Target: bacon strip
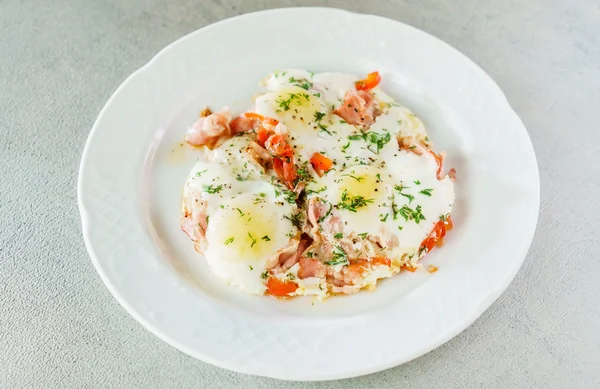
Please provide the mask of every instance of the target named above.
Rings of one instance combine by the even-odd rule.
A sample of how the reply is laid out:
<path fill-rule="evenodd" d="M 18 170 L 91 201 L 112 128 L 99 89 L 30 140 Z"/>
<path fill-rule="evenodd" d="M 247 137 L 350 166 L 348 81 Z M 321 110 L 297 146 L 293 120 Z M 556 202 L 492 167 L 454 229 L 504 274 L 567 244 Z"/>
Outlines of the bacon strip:
<path fill-rule="evenodd" d="M 374 123 L 377 112 L 377 108 L 376 101 L 370 93 L 362 90 L 356 91 L 353 89 L 349 89 L 346 93 L 342 104 L 333 111 L 336 114 L 344 119 L 348 123 L 354 125 L 360 125 L 365 129 Z"/>

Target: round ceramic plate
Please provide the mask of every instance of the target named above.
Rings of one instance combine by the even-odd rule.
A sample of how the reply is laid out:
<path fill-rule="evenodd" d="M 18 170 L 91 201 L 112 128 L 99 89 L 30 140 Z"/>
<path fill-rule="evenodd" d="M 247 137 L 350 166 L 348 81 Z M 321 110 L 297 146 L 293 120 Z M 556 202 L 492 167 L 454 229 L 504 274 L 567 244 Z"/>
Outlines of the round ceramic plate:
<path fill-rule="evenodd" d="M 237 17 L 203 28 L 171 44 L 119 86 L 98 117 L 86 145 L 79 173 L 79 200 L 84 238 L 93 262 L 110 291 L 137 320 L 163 340 L 194 357 L 236 372 L 294 380 L 324 380 L 357 376 L 389 368 L 419 356 L 444 343 L 471 324 L 504 291 L 522 264 L 533 236 L 539 210 L 539 180 L 534 152 L 526 130 L 496 84 L 476 65 L 452 47 L 419 30 L 388 19 L 323 8 L 269 10 Z M 219 107 L 229 105 L 237 113 L 249 107 L 259 79 L 283 67 L 364 74 L 377 69 L 382 77 L 381 88 L 414 111 L 425 123 L 436 150 L 448 151 L 448 165 L 457 169 L 456 204 L 452 215 L 456 226 L 449 234 L 446 245 L 427 256 L 425 264 L 436 264 L 438 272 L 403 273 L 381 283 L 376 290 L 316 302 L 308 297 L 287 301 L 242 294 L 215 277 L 179 227 L 181 189 L 199 152 L 182 145 L 182 136 L 204 106 Z"/>

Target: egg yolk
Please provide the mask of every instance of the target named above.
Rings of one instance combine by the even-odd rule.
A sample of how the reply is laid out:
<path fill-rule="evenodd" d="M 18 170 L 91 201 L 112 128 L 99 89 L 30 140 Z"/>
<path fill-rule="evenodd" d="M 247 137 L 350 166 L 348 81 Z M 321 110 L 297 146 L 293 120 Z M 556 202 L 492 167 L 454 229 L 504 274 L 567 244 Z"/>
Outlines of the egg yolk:
<path fill-rule="evenodd" d="M 325 114 L 326 110 L 321 101 L 311 93 L 301 87 L 289 86 L 291 87 L 282 88 L 275 94 L 270 97 L 270 103 L 279 120 L 283 122 L 290 131 L 301 132 L 308 130 L 317 131 L 319 128 L 318 124 L 322 119 Z"/>
<path fill-rule="evenodd" d="M 270 248 L 274 233 L 273 224 L 265 214 L 250 210 L 245 211 L 240 208 L 228 209 L 223 213 L 223 225 L 227 227 L 227 231 L 223 231 L 226 237 L 223 243 L 224 244 L 246 258 L 260 258 L 270 254 Z"/>
<path fill-rule="evenodd" d="M 222 245 L 226 251 L 242 260 L 252 260 L 259 261 L 268 258 L 288 241 L 297 232 L 291 221 L 284 216 L 278 207 L 270 209 L 261 203 L 255 204 L 247 202 L 248 198 L 244 197 L 225 205 L 212 215 L 208 223 L 207 240 L 215 245 Z"/>
<path fill-rule="evenodd" d="M 338 188 L 337 193 L 338 198 L 336 199 L 337 203 L 342 205 L 342 207 L 352 211 L 357 211 L 380 198 L 384 195 L 384 184 L 376 168 L 365 165 L 360 165 L 343 170 L 336 180 Z"/>

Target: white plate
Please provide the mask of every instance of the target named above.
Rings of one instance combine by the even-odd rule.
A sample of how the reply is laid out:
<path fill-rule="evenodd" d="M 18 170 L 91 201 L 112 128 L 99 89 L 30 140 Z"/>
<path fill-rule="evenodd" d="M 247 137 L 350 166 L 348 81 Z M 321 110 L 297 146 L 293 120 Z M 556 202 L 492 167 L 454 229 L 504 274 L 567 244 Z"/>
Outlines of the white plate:
<path fill-rule="evenodd" d="M 79 175 L 79 203 L 85 241 L 95 267 L 114 296 L 137 320 L 163 340 L 194 357 L 234 371 L 291 380 L 327 380 L 362 375 L 398 365 L 419 356 L 444 343 L 471 324 L 508 286 L 524 259 L 534 233 L 539 207 L 539 180 L 534 152 L 526 130 L 496 84 L 475 64 L 448 45 L 412 27 L 380 17 L 360 15 L 334 9 L 300 8 L 268 11 L 241 16 L 206 27 L 171 44 L 120 86 L 99 115 L 86 144 Z M 249 107 L 258 80 L 273 70 L 290 67 L 361 74 L 377 69 L 382 75 L 382 88 L 421 116 L 437 151 L 447 149 L 449 165 L 458 169 L 457 200 L 453 217 L 456 226 L 442 249 L 434 250 L 425 260 L 440 267 L 437 273 L 402 274 L 381 283 L 377 290 L 313 304 L 309 297 L 282 302 L 274 299 L 241 294 L 216 279 L 179 228 L 180 192 L 196 155 L 193 150 L 179 144 L 186 129 L 205 105 L 217 108 L 225 104 L 238 111 Z"/>

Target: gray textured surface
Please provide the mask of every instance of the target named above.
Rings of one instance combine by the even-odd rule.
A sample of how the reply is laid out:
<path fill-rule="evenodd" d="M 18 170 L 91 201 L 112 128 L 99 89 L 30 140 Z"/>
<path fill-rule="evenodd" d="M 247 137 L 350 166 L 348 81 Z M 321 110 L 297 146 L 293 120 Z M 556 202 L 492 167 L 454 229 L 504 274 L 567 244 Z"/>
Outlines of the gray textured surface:
<path fill-rule="evenodd" d="M 227 1 L 145 0 L 93 2 L 0 0 L 0 388 L 361 388 L 365 387 L 460 388 L 600 388 L 600 241 L 599 230 L 600 166 L 600 139 L 597 116 L 600 99 L 600 5 L 597 0 L 536 0 L 481 2 L 475 0 L 433 1 Z M 83 145 L 97 114 L 117 85 L 167 44 L 185 34 L 220 19 L 250 11 L 291 5 L 326 5 L 395 18 L 436 35 L 467 54 L 497 81 L 529 130 L 540 165 L 542 201 L 538 230 L 525 264 L 504 295 L 466 331 L 436 350 L 403 366 L 361 378 L 325 383 L 282 382 L 232 373 L 192 359 L 154 337 L 126 313 L 111 296 L 92 267 L 82 240 L 76 201 L 76 175 Z"/>

